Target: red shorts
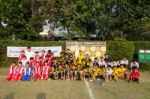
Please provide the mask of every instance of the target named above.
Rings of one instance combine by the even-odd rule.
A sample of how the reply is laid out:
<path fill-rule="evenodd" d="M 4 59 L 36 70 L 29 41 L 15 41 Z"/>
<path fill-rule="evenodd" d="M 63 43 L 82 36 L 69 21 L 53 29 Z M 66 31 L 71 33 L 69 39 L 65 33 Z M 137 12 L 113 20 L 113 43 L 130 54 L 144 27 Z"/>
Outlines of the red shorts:
<path fill-rule="evenodd" d="M 9 74 L 9 75 L 6 79 L 6 80 L 11 81 L 11 80 L 15 80 L 14 74 Z"/>
<path fill-rule="evenodd" d="M 132 80 L 138 79 L 138 77 L 131 77 Z"/>
<path fill-rule="evenodd" d="M 47 80 L 48 78 L 48 74 L 44 74 L 42 75 L 43 79 Z"/>
<path fill-rule="evenodd" d="M 17 81 L 22 79 L 22 75 L 21 74 L 17 74 L 15 77 L 16 82 Z"/>
<path fill-rule="evenodd" d="M 35 74 L 35 78 L 37 79 L 41 79 L 41 75 L 39 74 Z"/>

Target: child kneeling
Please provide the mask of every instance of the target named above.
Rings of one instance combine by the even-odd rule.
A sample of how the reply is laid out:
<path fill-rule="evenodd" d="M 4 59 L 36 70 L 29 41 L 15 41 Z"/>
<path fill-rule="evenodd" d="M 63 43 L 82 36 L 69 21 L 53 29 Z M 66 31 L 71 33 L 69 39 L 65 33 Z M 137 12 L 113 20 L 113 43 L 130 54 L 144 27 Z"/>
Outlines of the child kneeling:
<path fill-rule="evenodd" d="M 139 78 L 140 74 L 138 69 L 136 68 L 134 69 L 132 69 L 130 73 L 130 77 L 129 81 L 131 82 L 135 82 L 139 83 Z"/>
<path fill-rule="evenodd" d="M 31 79 L 31 68 L 28 62 L 27 62 L 24 69 L 24 74 L 22 78 L 22 81 L 30 81 Z"/>

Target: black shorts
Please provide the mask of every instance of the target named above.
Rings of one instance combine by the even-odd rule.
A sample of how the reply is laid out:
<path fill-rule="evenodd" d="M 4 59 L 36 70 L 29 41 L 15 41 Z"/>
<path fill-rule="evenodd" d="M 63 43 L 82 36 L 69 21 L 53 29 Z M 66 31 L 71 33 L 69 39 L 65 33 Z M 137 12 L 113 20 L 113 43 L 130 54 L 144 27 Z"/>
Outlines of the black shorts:
<path fill-rule="evenodd" d="M 98 79 L 104 79 L 104 76 L 103 75 L 100 75 L 96 76 L 96 79 L 100 78 Z"/>
<path fill-rule="evenodd" d="M 77 72 L 77 80 L 81 80 L 81 76 L 80 72 Z"/>

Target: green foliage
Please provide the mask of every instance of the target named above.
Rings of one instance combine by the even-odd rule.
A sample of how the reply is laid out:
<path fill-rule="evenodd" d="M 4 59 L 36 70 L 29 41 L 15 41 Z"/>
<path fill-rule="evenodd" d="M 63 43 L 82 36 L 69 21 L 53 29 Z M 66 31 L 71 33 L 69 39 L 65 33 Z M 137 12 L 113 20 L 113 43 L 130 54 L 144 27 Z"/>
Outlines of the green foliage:
<path fill-rule="evenodd" d="M 0 22 L 3 22 L 7 24 L 7 26 L 6 27 L 2 27 L 0 33 L 0 38 L 12 38 L 13 35 L 15 35 L 15 39 L 28 40 L 34 40 L 38 37 L 39 39 L 39 34 L 38 34 L 41 30 L 42 29 L 43 21 L 42 14 L 40 13 L 39 12 L 40 5 L 37 4 L 42 4 L 38 2 L 34 2 L 37 1 L 38 0 L 34 0 L 32 3 L 31 0 L 1 0 L 0 5 Z"/>
<path fill-rule="evenodd" d="M 135 51 L 134 50 L 135 54 L 138 54 L 139 52 L 139 50 L 150 50 L 150 42 L 148 41 L 134 41 Z"/>
<path fill-rule="evenodd" d="M 54 41 L 40 42 L 25 41 L 22 42 L 18 41 L 3 40 L 0 40 L 0 58 L 1 56 L 0 60 L 0 64 L 2 67 L 6 67 L 10 65 L 13 61 L 17 62 L 17 59 L 13 58 L 8 58 L 6 54 L 8 53 L 6 53 L 7 49 L 7 46 L 27 46 L 25 47 L 30 46 L 34 46 L 32 47 L 41 46 L 62 46 L 63 52 L 65 49 L 65 42 L 58 42 Z"/>
<path fill-rule="evenodd" d="M 146 71 L 150 72 L 150 63 L 140 63 L 140 70 L 145 71 Z"/>
<path fill-rule="evenodd" d="M 115 60 L 118 60 L 123 58 L 124 57 L 125 57 L 131 61 L 133 57 L 134 51 L 134 46 L 133 42 L 121 41 L 108 41 L 107 46 L 107 54 Z"/>
<path fill-rule="evenodd" d="M 35 40 L 38 36 L 38 32 L 42 31 L 42 27 L 44 20 L 48 19 L 50 23 L 53 23 L 52 29 L 56 28 L 60 26 L 67 30 L 68 32 L 67 38 L 69 39 L 73 36 L 78 35 L 87 39 L 89 39 L 91 35 L 97 35 L 98 38 L 102 40 L 114 40 L 118 38 L 121 38 L 129 40 L 150 40 L 149 30 L 150 28 L 149 24 L 150 20 L 150 0 L 0 0 L 0 22 L 4 22 L 8 24 L 4 28 L 0 23 L 0 38 L 12 38 L 12 34 L 16 36 L 16 39 L 27 40 Z"/>

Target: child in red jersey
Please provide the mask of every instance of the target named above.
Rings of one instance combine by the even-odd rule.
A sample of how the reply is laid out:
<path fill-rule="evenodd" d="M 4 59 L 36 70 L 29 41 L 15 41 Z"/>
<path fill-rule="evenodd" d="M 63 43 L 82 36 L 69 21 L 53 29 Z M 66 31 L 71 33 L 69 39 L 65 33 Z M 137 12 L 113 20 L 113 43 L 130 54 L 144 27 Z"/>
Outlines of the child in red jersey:
<path fill-rule="evenodd" d="M 21 58 L 23 59 L 19 62 L 21 62 L 23 67 L 25 67 L 25 65 L 27 62 L 26 56 L 25 55 Z"/>
<path fill-rule="evenodd" d="M 33 70 L 35 65 L 35 62 L 32 56 L 29 61 L 29 64 L 32 70 Z"/>
<path fill-rule="evenodd" d="M 36 63 L 39 59 L 39 55 L 38 51 L 36 51 L 34 57 L 34 62 Z"/>
<path fill-rule="evenodd" d="M 15 80 L 15 75 L 16 67 L 16 63 L 12 63 L 12 65 L 10 67 L 10 71 L 8 77 L 7 76 L 6 80 L 11 81 Z"/>
<path fill-rule="evenodd" d="M 34 75 L 35 79 L 41 79 L 41 68 L 39 64 L 39 62 L 37 62 L 34 67 Z"/>
<path fill-rule="evenodd" d="M 22 50 L 18 57 L 18 62 L 21 62 L 24 56 L 25 56 L 25 52 L 26 51 Z"/>
<path fill-rule="evenodd" d="M 45 50 L 42 50 L 41 53 L 40 57 L 41 57 L 44 62 L 46 55 Z"/>
<path fill-rule="evenodd" d="M 41 56 L 40 58 L 39 56 L 39 60 L 38 61 L 41 68 L 42 69 L 44 65 L 44 61 Z"/>
<path fill-rule="evenodd" d="M 42 79 L 43 79 L 47 80 L 49 75 L 50 65 L 49 67 L 48 62 L 45 62 L 43 67 L 42 68 Z"/>
<path fill-rule="evenodd" d="M 15 75 L 15 79 L 16 81 L 20 81 L 22 79 L 23 71 L 22 63 L 20 62 L 19 62 L 17 67 L 16 68 L 15 73 L 16 71 Z"/>
<path fill-rule="evenodd" d="M 138 69 L 136 68 L 130 71 L 130 77 L 129 81 L 134 82 L 140 83 L 139 82 L 139 78 L 140 74 Z"/>
<path fill-rule="evenodd" d="M 52 50 L 48 50 L 48 52 L 46 56 L 47 58 L 48 56 L 48 62 L 50 65 L 51 66 L 53 62 L 54 57 L 54 53 L 52 52 L 50 51 Z"/>

